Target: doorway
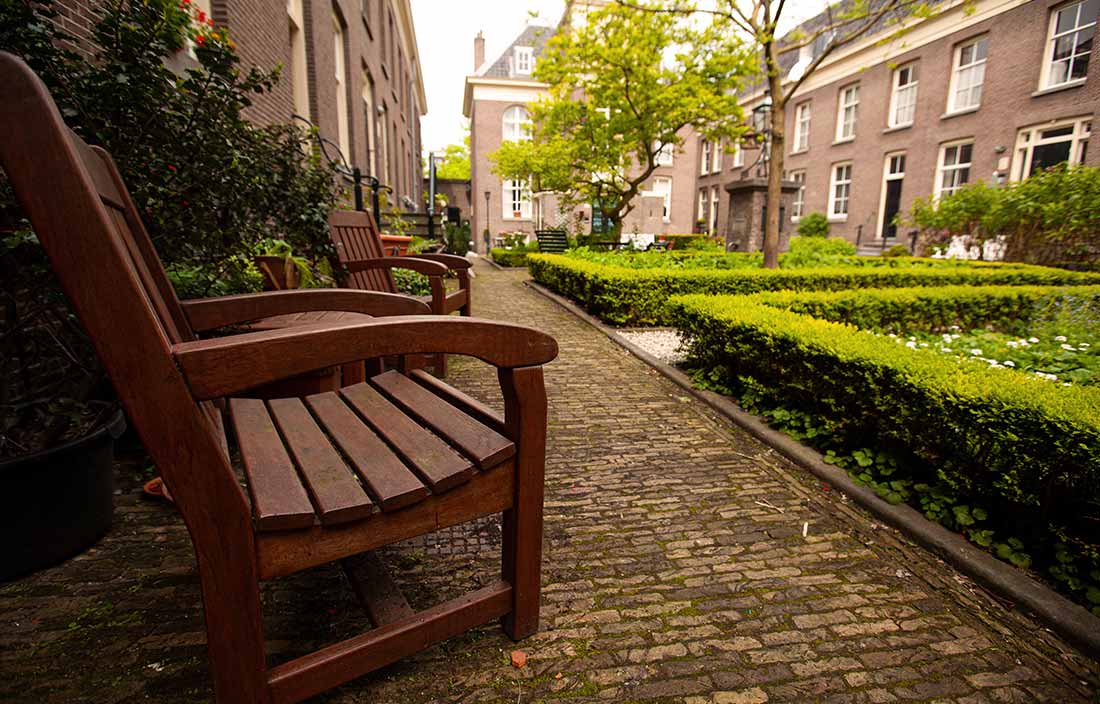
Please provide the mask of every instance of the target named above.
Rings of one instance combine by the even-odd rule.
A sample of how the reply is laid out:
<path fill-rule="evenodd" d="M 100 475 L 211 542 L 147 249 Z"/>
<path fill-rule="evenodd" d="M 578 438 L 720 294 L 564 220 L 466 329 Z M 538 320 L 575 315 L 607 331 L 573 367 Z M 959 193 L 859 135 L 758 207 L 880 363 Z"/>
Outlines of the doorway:
<path fill-rule="evenodd" d="M 884 170 L 884 177 L 880 211 L 882 215 L 879 225 L 879 237 L 884 240 L 897 238 L 897 226 L 896 219 L 901 210 L 901 199 L 905 168 L 905 153 L 900 153 L 886 155 Z"/>

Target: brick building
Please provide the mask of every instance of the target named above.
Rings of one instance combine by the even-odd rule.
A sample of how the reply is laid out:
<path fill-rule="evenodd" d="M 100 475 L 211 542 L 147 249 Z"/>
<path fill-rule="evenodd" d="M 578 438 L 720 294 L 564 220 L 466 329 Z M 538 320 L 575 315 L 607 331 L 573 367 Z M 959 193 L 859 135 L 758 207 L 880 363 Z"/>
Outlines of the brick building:
<path fill-rule="evenodd" d="M 592 208 L 587 206 L 565 211 L 553 193 L 531 193 L 527 183 L 520 181 L 503 181 L 493 172 L 489 157 L 504 141 L 530 139 L 530 125 L 526 106 L 546 93 L 548 86 L 531 78 L 534 68 L 555 28 L 530 20 L 524 29 L 497 58 L 485 61 L 484 38 L 479 34 L 474 45 L 475 73 L 466 77 L 463 113 L 470 121 L 472 215 L 471 224 L 478 250 L 485 251 L 484 230 L 490 232 L 490 243 L 503 233 L 520 232 L 531 234 L 536 228 L 568 226 L 572 229 L 589 229 L 592 224 Z M 695 181 L 695 140 L 685 131 L 682 149 L 665 154 L 646 191 L 637 200 L 635 209 L 623 220 L 623 233 L 690 233 L 694 225 L 692 200 Z M 562 21 L 579 20 L 576 9 L 601 4 L 593 0 L 569 5 L 574 12 L 572 19 L 568 14 Z"/>
<path fill-rule="evenodd" d="M 788 218 L 796 224 L 801 214 L 822 211 L 831 221 L 831 233 L 873 248 L 909 240 L 892 222 L 895 214 L 908 212 L 916 198 L 948 194 L 968 182 L 1006 183 L 1062 161 L 1100 165 L 1100 143 L 1090 127 L 1100 102 L 1100 83 L 1095 64 L 1089 76 L 1089 58 L 1096 35 L 1100 0 L 978 0 L 970 5 L 946 1 L 932 18 L 912 20 L 910 30 L 892 39 L 895 29 L 885 30 L 837 51 L 807 79 L 787 108 L 785 177 L 798 185 L 788 204 Z M 734 214 L 724 198 L 716 215 L 715 231 L 728 235 Z M 796 71 L 812 57 L 812 48 L 801 56 L 791 55 L 787 70 Z M 712 195 L 716 180 L 701 176 L 698 194 L 700 205 L 707 187 Z M 721 180 L 723 191 L 743 175 L 739 171 Z M 761 94 L 745 101 L 749 109 L 760 103 Z"/>
<path fill-rule="evenodd" d="M 258 96 L 246 114 L 258 123 L 288 122 L 297 114 L 318 126 L 321 135 L 337 146 L 347 161 L 392 187 L 398 199 L 423 209 L 420 118 L 427 109 L 410 0 L 195 0 L 194 4 L 231 32 L 244 67 L 255 65 L 269 70 L 282 65 L 282 79 L 271 93 Z M 87 41 L 97 13 L 91 0 L 58 0 L 60 26 L 81 40 Z"/>

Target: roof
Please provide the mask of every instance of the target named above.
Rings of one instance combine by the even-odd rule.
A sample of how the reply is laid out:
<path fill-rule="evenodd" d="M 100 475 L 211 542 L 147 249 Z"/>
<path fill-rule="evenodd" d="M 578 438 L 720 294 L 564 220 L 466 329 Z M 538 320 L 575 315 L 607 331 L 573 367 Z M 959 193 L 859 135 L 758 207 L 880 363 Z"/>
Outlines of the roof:
<path fill-rule="evenodd" d="M 543 52 L 549 39 L 556 31 L 554 27 L 529 23 L 521 33 L 512 41 L 504 52 L 494 62 L 488 62 L 479 68 L 475 75 L 482 77 L 491 78 L 513 79 L 527 81 L 532 80 L 531 76 L 526 74 L 518 75 L 514 73 L 513 66 L 514 48 L 519 47 L 531 47 L 533 55 L 536 61 Z"/>

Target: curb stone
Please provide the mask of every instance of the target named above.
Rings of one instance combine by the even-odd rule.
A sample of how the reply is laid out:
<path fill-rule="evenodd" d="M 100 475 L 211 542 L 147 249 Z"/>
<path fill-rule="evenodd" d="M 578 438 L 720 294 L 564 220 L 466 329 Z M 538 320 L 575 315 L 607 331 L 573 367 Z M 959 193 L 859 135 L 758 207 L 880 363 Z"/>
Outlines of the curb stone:
<path fill-rule="evenodd" d="M 527 287 L 559 305 L 600 332 L 708 406 L 832 487 L 850 496 L 860 505 L 884 522 L 900 530 L 967 576 L 1000 595 L 1024 606 L 1053 631 L 1093 658 L 1100 659 L 1100 618 L 1017 569 L 1006 564 L 969 543 L 965 538 L 925 518 L 920 512 L 905 504 L 892 505 L 878 497 L 872 490 L 855 482 L 846 472 L 824 462 L 821 453 L 798 442 L 771 427 L 760 418 L 744 411 L 732 399 L 713 392 L 696 389 L 685 373 L 663 362 L 623 337 L 571 301 L 554 293 L 533 281 L 525 281 Z"/>

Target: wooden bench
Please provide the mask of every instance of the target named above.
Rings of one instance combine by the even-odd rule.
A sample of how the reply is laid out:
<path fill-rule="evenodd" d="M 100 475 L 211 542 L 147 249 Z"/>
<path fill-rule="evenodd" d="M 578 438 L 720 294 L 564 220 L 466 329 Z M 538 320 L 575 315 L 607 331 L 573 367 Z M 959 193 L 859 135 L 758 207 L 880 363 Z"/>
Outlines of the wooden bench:
<path fill-rule="evenodd" d="M 549 229 L 545 230 L 536 230 L 535 232 L 539 247 L 539 251 L 545 253 L 560 253 L 565 252 L 568 248 L 568 241 L 566 231 L 558 229 Z"/>
<path fill-rule="evenodd" d="M 420 315 L 322 323 L 202 340 L 193 339 L 193 329 L 307 309 L 310 298 L 332 310 L 376 303 L 380 310 L 411 303 L 388 294 L 356 291 L 288 292 L 179 305 L 162 270 L 147 265 L 142 224 L 106 152 L 88 146 L 68 130 L 43 84 L 20 59 L 0 51 L 0 162 L 78 317 L 89 334 L 126 412 L 173 494 L 193 543 L 202 591 L 213 685 L 218 702 L 267 703 L 297 702 L 497 617 L 508 635 L 519 640 L 538 627 L 546 405 L 542 366 L 558 354 L 555 340 L 533 329 L 464 317 Z M 376 628 L 269 669 L 266 664 L 259 583 L 328 562 L 356 557 L 369 550 L 498 512 L 503 514 L 502 571 L 480 589 L 416 614 L 392 600 L 393 592 L 369 559 L 348 565 L 370 579 L 357 582 L 364 597 L 379 593 L 384 600 L 369 610 Z M 469 354 L 497 367 L 504 404 L 503 417 L 424 372 L 390 372 L 332 392 L 268 400 L 238 397 L 247 389 L 312 370 L 359 360 L 406 354 Z M 242 460 L 244 488 L 231 461 L 231 443 Z"/>

